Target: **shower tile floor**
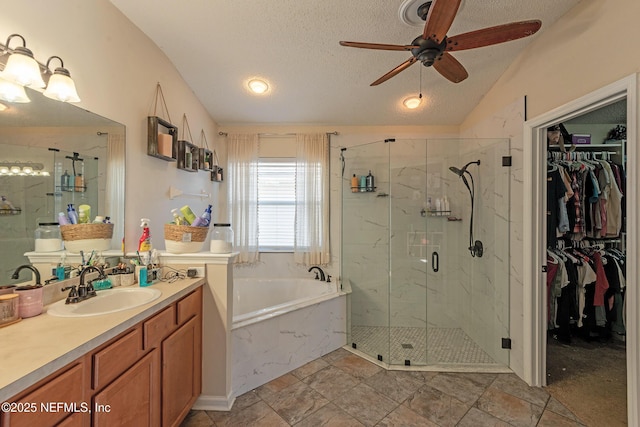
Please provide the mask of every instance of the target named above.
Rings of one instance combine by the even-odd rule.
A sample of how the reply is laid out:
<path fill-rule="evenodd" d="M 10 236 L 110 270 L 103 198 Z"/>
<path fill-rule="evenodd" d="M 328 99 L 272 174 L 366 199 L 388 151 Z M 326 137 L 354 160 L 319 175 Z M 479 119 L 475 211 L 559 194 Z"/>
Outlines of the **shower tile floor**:
<path fill-rule="evenodd" d="M 426 336 L 424 328 L 406 327 L 392 327 L 352 326 L 351 342 L 356 343 L 357 350 L 374 357 L 381 353 L 384 362 L 394 365 L 404 365 L 405 360 L 409 360 L 413 366 L 417 365 L 454 364 L 495 364 L 496 362 L 473 341 L 461 328 L 428 328 Z M 386 355 L 388 346 L 390 354 Z"/>

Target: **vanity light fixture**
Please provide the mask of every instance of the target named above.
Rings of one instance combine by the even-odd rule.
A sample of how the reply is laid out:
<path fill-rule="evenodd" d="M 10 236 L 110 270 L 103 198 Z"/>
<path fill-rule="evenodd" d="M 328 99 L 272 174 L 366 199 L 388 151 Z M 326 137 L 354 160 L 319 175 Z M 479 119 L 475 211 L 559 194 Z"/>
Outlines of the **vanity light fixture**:
<path fill-rule="evenodd" d="M 0 75 L 0 99 L 8 102 L 15 103 L 26 103 L 31 102 L 27 95 L 25 91 L 24 87 L 14 83 L 1 78 L 1 72 Z"/>
<path fill-rule="evenodd" d="M 42 163 L 26 162 L 0 162 L 0 176 L 50 176 L 49 172 L 44 170 L 44 166 Z"/>
<path fill-rule="evenodd" d="M 0 82 L 0 99 L 10 102 L 31 102 L 24 91 L 24 87 L 39 88 L 46 88 L 44 95 L 52 99 L 67 102 L 80 102 L 79 98 L 73 81 L 68 70 L 64 66 L 62 59 L 57 56 L 50 57 L 44 65 L 35 59 L 31 50 L 27 49 L 25 38 L 18 34 L 13 34 L 8 37 L 5 45 L 0 44 L 0 66 L 3 66 L 3 70 L 0 74 L 0 78 L 5 80 Z M 13 49 L 9 48 L 10 40 L 16 36 L 22 40 L 22 45 Z M 52 59 L 60 60 L 60 66 L 52 72 L 49 66 Z"/>
<path fill-rule="evenodd" d="M 253 79 L 248 82 L 248 85 L 251 91 L 256 94 L 263 94 L 269 90 L 269 85 L 265 81 L 258 79 Z"/>
<path fill-rule="evenodd" d="M 51 72 L 49 66 L 52 59 L 58 59 L 60 62 L 60 67 L 57 67 L 49 79 L 47 87 L 43 94 L 43 95 L 52 99 L 59 100 L 65 102 L 80 102 L 76 89 L 74 81 L 71 79 L 69 71 L 64 66 L 64 64 L 61 58 L 57 56 L 52 56 L 47 61 L 46 66 L 47 72 Z"/>

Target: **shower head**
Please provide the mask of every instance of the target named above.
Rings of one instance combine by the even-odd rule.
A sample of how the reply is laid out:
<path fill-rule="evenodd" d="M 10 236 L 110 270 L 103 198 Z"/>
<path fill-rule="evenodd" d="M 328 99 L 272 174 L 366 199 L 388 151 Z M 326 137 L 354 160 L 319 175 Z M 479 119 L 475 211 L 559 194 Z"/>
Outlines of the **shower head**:
<path fill-rule="evenodd" d="M 465 165 L 460 169 L 457 168 L 452 166 L 448 168 L 451 170 L 451 171 L 461 177 L 463 177 L 463 175 L 466 171 L 468 174 L 467 169 L 470 165 L 475 164 L 480 165 L 480 160 L 476 160 L 478 161 L 473 161 L 468 163 Z"/>
<path fill-rule="evenodd" d="M 462 176 L 464 172 L 464 171 L 452 166 L 448 168 L 451 170 L 451 171 L 459 176 Z"/>

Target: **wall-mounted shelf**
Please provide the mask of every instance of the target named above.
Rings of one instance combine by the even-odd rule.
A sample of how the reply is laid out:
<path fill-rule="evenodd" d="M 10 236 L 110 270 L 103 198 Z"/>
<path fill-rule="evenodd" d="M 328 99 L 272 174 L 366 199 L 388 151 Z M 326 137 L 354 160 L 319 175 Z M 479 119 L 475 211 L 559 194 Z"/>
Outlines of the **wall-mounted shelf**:
<path fill-rule="evenodd" d="M 359 187 L 351 187 L 352 192 L 355 193 L 367 193 L 376 192 L 377 187 L 363 187 L 357 186 Z"/>
<path fill-rule="evenodd" d="M 177 157 L 177 143 L 178 127 L 156 116 L 148 116 L 148 131 L 147 154 L 153 157 L 172 162 L 176 161 Z"/>
<path fill-rule="evenodd" d="M 198 162 L 199 170 L 206 171 L 212 171 L 213 159 L 213 153 L 211 150 L 204 148 L 198 148 Z"/>
<path fill-rule="evenodd" d="M 179 169 L 191 172 L 196 172 L 199 168 L 199 148 L 195 145 L 187 141 L 179 140 L 178 142 L 177 165 L 178 169 Z"/>

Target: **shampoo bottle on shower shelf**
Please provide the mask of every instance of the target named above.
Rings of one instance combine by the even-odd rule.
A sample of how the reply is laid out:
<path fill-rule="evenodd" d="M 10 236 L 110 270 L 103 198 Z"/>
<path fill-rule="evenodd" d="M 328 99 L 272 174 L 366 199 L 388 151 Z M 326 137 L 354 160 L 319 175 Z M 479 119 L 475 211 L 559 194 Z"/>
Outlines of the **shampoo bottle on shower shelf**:
<path fill-rule="evenodd" d="M 61 191 L 70 191 L 70 176 L 67 169 L 65 171 L 61 176 L 61 181 L 60 185 Z"/>
<path fill-rule="evenodd" d="M 371 192 L 374 191 L 374 177 L 371 172 L 371 170 L 369 170 L 369 174 L 366 177 L 366 183 L 367 191 Z"/>
<path fill-rule="evenodd" d="M 354 173 L 351 179 L 351 191 L 355 193 L 359 191 L 359 182 L 357 177 Z"/>
<path fill-rule="evenodd" d="M 146 252 L 151 251 L 152 247 L 149 226 L 150 219 L 146 218 L 141 218 L 141 226 L 143 230 L 142 234 L 139 240 L 138 252 Z"/>
<path fill-rule="evenodd" d="M 440 216 L 441 214 L 441 208 L 442 210 L 441 202 L 440 198 L 436 198 L 435 203 L 435 209 L 436 213 L 435 214 L 436 216 Z"/>
<path fill-rule="evenodd" d="M 67 210 L 67 214 L 70 224 L 78 224 L 78 216 L 73 206 L 73 204 L 68 204 Z"/>
<path fill-rule="evenodd" d="M 366 175 L 365 177 L 364 175 L 360 177 L 359 191 L 361 192 L 365 192 L 367 191 L 366 186 Z"/>
<path fill-rule="evenodd" d="M 447 197 L 448 196 L 444 196 L 444 200 L 443 201 L 444 205 L 443 209 L 447 214 L 448 216 L 451 212 L 450 211 L 450 206 L 449 201 Z"/>

